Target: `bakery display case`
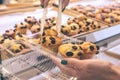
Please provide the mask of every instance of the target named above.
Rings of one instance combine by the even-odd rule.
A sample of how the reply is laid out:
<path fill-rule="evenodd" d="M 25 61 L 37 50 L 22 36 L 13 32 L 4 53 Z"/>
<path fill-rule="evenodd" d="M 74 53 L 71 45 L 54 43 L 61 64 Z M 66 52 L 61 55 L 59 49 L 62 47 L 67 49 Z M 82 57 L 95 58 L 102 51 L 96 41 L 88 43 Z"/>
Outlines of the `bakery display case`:
<path fill-rule="evenodd" d="M 118 6 L 119 2 L 114 1 L 110 1 L 105 4 L 94 5 L 92 4 L 100 2 L 97 0 L 83 0 L 77 1 L 79 0 L 71 1 L 70 3 L 64 12 L 62 13 L 61 22 L 61 29 L 59 33 L 56 26 L 58 26 L 57 20 L 58 16 L 58 13 L 57 4 L 54 0 L 52 3 L 54 5 L 50 5 L 47 9 L 47 13 L 44 26 L 43 33 L 41 36 L 41 32 L 42 20 L 44 9 L 41 9 L 39 5 L 30 5 L 29 3 L 25 4 L 21 3 L 16 8 L 14 7 L 7 9 L 1 10 L 0 15 L 0 19 L 3 21 L 0 21 L 0 35 L 1 33 L 0 40 L 0 64 L 0 70 L 1 76 L 4 76 L 5 80 L 77 80 L 77 78 L 75 78 L 66 74 L 64 74 L 54 62 L 51 58 L 55 57 L 59 60 L 60 60 L 67 57 L 71 57 L 79 59 L 93 59 L 104 60 L 120 66 L 120 56 L 119 52 L 120 46 L 119 48 L 120 40 L 119 17 L 119 11 L 120 7 Z M 88 15 L 88 14 L 93 15 L 94 11 L 99 8 L 103 7 L 103 6 L 106 7 L 105 10 L 102 8 L 103 12 L 101 12 L 100 14 L 104 14 L 105 13 L 102 13 L 108 10 L 110 15 L 111 14 L 115 21 L 111 23 L 106 23 L 106 21 L 102 21 Z M 79 9 L 79 12 L 75 9 L 74 8 L 78 7 L 78 4 L 80 8 L 84 9 L 84 11 Z M 101 0 L 101 4 L 102 3 L 106 2 L 103 0 L 103 1 Z M 111 7 L 113 12 L 109 11 Z M 114 15 L 115 15 L 117 15 L 117 21 L 115 16 Z M 34 2 L 36 1 L 34 0 L 30 0 Z M 108 7 L 109 4 L 112 5 Z M 113 11 L 113 10 L 117 10 L 118 11 Z M 16 4 L 13 5 L 16 6 Z M 90 4 L 87 3 L 92 3 Z"/>

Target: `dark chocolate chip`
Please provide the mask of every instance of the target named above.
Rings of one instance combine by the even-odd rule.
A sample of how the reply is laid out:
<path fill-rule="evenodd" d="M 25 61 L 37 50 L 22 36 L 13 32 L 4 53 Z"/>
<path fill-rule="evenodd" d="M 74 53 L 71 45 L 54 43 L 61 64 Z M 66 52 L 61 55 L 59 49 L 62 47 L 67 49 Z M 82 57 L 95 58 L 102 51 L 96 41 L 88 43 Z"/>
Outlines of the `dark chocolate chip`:
<path fill-rule="evenodd" d="M 98 50 L 96 53 L 97 54 L 99 54 Z"/>
<path fill-rule="evenodd" d="M 85 30 L 85 31 L 89 31 L 89 27 L 88 26 Z"/>
<path fill-rule="evenodd" d="M 78 47 L 82 50 L 83 50 L 81 46 Z"/>
<path fill-rule="evenodd" d="M 17 53 L 21 51 L 17 49 L 16 51 L 15 49 L 15 53 Z"/>
<path fill-rule="evenodd" d="M 94 50 L 94 46 L 91 46 L 89 47 L 92 52 Z"/>
<path fill-rule="evenodd" d="M 80 42 L 80 44 L 83 44 L 85 42 Z"/>
<path fill-rule="evenodd" d="M 83 32 L 85 32 L 81 30 L 77 33 L 79 34 Z"/>
<path fill-rule="evenodd" d="M 18 47 L 22 50 L 23 50 L 23 47 L 21 46 Z"/>
<path fill-rule="evenodd" d="M 64 28 L 66 26 L 63 25 L 60 27 Z"/>
<path fill-rule="evenodd" d="M 68 52 L 65 54 L 69 57 L 73 56 L 73 52 Z"/>
<path fill-rule="evenodd" d="M 45 37 L 42 39 L 42 43 L 45 43 L 46 42 L 46 38 Z"/>
<path fill-rule="evenodd" d="M 29 20 L 28 23 L 32 24 L 31 20 L 30 22 Z"/>
<path fill-rule="evenodd" d="M 13 27 L 16 28 L 18 26 L 16 25 Z"/>
<path fill-rule="evenodd" d="M 7 32 L 9 32 L 9 30 L 4 31 Z"/>
<path fill-rule="evenodd" d="M 90 25 L 90 22 L 86 22 L 86 26 Z"/>
<path fill-rule="evenodd" d="M 83 28 L 82 27 L 79 23 L 79 29 Z"/>
<path fill-rule="evenodd" d="M 98 26 L 98 28 L 101 28 L 101 26 Z"/>
<path fill-rule="evenodd" d="M 77 47 L 76 46 L 72 46 L 73 51 L 74 50 L 77 50 Z"/>
<path fill-rule="evenodd" d="M 37 28 L 38 31 L 40 31 L 40 28 Z"/>
<path fill-rule="evenodd" d="M 22 34 L 19 33 L 17 34 L 19 37 L 23 37 Z"/>
<path fill-rule="evenodd" d="M 76 26 L 71 26 L 72 31 L 73 30 L 76 30 L 77 29 Z"/>
<path fill-rule="evenodd" d="M 101 49 L 98 47 L 100 46 L 95 46 L 97 47 L 97 50 Z"/>
<path fill-rule="evenodd" d="M 53 26 L 57 25 L 55 24 L 57 23 L 53 23 Z"/>
<path fill-rule="evenodd" d="M 51 43 L 54 44 L 55 44 L 56 41 L 55 40 L 53 37 L 50 37 Z"/>
<path fill-rule="evenodd" d="M 22 21 L 20 24 L 23 25 Z"/>
<path fill-rule="evenodd" d="M 81 56 L 84 55 L 80 52 L 79 51 L 77 55 L 79 56 Z"/>
<path fill-rule="evenodd" d="M 75 42 L 71 42 L 71 44 L 75 44 Z"/>
<path fill-rule="evenodd" d="M 45 32 L 43 32 L 42 36 L 45 36 Z"/>

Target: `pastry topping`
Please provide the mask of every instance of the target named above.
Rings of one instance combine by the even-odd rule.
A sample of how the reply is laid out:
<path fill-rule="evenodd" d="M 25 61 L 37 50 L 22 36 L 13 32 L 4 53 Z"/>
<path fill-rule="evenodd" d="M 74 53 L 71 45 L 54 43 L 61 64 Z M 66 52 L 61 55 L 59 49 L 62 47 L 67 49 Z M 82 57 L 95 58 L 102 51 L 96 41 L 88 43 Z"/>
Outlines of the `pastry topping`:
<path fill-rule="evenodd" d="M 80 52 L 79 51 L 77 55 L 79 56 L 81 56 L 84 55 Z"/>
<path fill-rule="evenodd" d="M 22 51 L 23 47 L 22 46 L 19 47 Z"/>
<path fill-rule="evenodd" d="M 94 50 L 94 46 L 90 46 L 90 50 L 93 51 Z"/>
<path fill-rule="evenodd" d="M 23 37 L 22 34 L 19 33 L 17 34 L 19 37 Z"/>
<path fill-rule="evenodd" d="M 101 28 L 101 26 L 98 26 L 98 28 Z"/>
<path fill-rule="evenodd" d="M 74 26 L 71 26 L 72 31 L 73 30 L 74 30 L 78 29 Z"/>
<path fill-rule="evenodd" d="M 40 31 L 40 28 L 37 28 L 38 31 Z"/>
<path fill-rule="evenodd" d="M 64 28 L 66 26 L 63 25 L 60 27 Z"/>
<path fill-rule="evenodd" d="M 43 32 L 42 36 L 45 36 L 45 32 Z"/>
<path fill-rule="evenodd" d="M 21 24 L 22 25 L 23 25 L 22 21 Z"/>
<path fill-rule="evenodd" d="M 16 28 L 18 26 L 16 25 L 13 27 Z"/>
<path fill-rule="evenodd" d="M 71 52 L 67 52 L 66 54 L 68 57 L 73 56 L 73 53 Z"/>
<path fill-rule="evenodd" d="M 89 29 L 89 27 L 87 27 L 86 30 L 87 32 Z"/>
<path fill-rule="evenodd" d="M 26 26 L 22 26 L 21 29 L 26 29 L 27 27 Z"/>
<path fill-rule="evenodd" d="M 55 24 L 57 23 L 53 23 L 53 26 L 57 25 Z"/>
<path fill-rule="evenodd" d="M 51 43 L 54 44 L 55 44 L 55 39 L 52 37 L 50 37 Z"/>
<path fill-rule="evenodd" d="M 76 46 L 72 46 L 72 49 L 77 50 L 77 47 Z"/>
<path fill-rule="evenodd" d="M 83 44 L 85 42 L 80 42 L 80 44 Z"/>
<path fill-rule="evenodd" d="M 97 50 L 99 50 L 99 46 L 95 46 L 97 47 Z"/>
<path fill-rule="evenodd" d="M 99 54 L 98 50 L 96 53 L 97 54 Z"/>
<path fill-rule="evenodd" d="M 90 25 L 90 22 L 86 22 L 86 26 Z"/>
<path fill-rule="evenodd" d="M 81 29 L 78 33 L 79 34 L 83 32 Z"/>
<path fill-rule="evenodd" d="M 42 43 L 45 43 L 46 42 L 46 38 L 44 37 L 42 41 Z"/>
<path fill-rule="evenodd" d="M 82 27 L 79 23 L 79 29 L 82 28 Z"/>
<path fill-rule="evenodd" d="M 78 47 L 82 50 L 83 50 L 81 46 Z"/>
<path fill-rule="evenodd" d="M 17 53 L 21 51 L 17 49 L 16 51 L 15 49 L 15 53 Z"/>

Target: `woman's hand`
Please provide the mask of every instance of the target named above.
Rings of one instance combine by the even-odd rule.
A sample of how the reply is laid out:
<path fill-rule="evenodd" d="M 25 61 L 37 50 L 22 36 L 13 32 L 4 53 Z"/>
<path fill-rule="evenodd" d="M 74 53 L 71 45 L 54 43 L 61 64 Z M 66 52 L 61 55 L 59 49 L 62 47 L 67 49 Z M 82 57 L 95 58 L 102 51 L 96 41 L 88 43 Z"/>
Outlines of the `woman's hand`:
<path fill-rule="evenodd" d="M 87 60 L 80 60 L 73 58 L 64 58 L 66 59 L 61 61 L 61 62 L 57 60 L 54 59 L 53 62 L 60 68 L 63 73 L 64 71 L 64 73 L 74 77 L 77 77 L 77 80 L 119 80 L 120 78 L 120 68 L 108 62 L 99 60 L 91 60 L 93 59 L 89 60 L 91 59 Z"/>
<path fill-rule="evenodd" d="M 45 7 L 46 8 L 47 7 L 50 0 L 39 0 L 41 1 L 41 5 L 43 9 Z M 61 0 L 62 2 L 62 9 L 64 10 L 68 4 L 69 2 L 69 0 Z"/>

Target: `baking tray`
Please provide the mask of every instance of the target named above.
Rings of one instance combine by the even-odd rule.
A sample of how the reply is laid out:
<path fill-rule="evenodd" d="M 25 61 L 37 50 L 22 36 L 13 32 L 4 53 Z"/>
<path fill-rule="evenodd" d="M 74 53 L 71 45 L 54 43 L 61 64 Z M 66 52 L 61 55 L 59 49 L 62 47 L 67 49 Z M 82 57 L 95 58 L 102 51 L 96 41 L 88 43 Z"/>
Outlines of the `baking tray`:
<path fill-rule="evenodd" d="M 100 1 L 91 1 L 92 2 L 94 3 L 89 3 L 88 4 L 89 0 L 87 3 L 87 0 L 85 4 L 84 2 L 82 3 L 75 3 L 71 4 L 66 8 L 69 10 L 73 12 L 74 11 L 76 14 L 77 16 L 79 13 L 79 12 L 74 10 L 71 9 L 72 6 L 78 5 L 82 5 L 84 8 L 86 5 L 90 6 L 90 5 L 94 7 L 94 9 L 98 9 L 100 7 L 104 7 L 102 6 L 106 7 L 112 5 L 112 4 L 116 4 L 116 2 L 114 1 L 102 1 L 104 2 Z M 118 22 L 110 24 L 105 22 L 92 17 L 88 16 L 88 17 L 93 18 L 93 19 L 98 21 L 102 23 L 107 25 L 112 26 L 119 24 L 120 22 Z M 98 2 L 99 2 L 99 5 L 98 3 L 96 4 L 98 5 L 92 4 L 97 2 Z M 85 11 L 84 9 L 84 12 L 80 12 L 81 13 L 83 13 L 84 15 Z M 89 12 L 91 11 L 87 11 L 85 12 Z M 104 4 L 105 2 L 107 4 Z M 103 4 L 101 4 L 102 2 Z M 110 4 L 111 5 L 109 5 L 109 4 Z M 93 11 L 94 11 L 94 10 L 93 9 Z M 94 15 L 95 15 L 95 14 L 94 13 Z"/>

